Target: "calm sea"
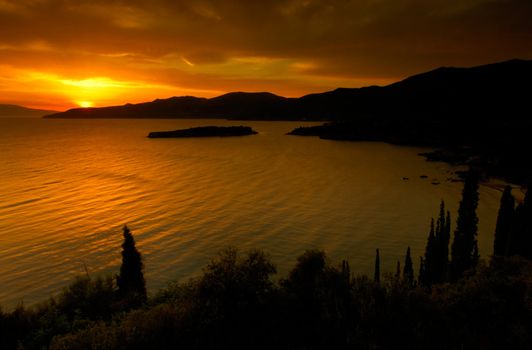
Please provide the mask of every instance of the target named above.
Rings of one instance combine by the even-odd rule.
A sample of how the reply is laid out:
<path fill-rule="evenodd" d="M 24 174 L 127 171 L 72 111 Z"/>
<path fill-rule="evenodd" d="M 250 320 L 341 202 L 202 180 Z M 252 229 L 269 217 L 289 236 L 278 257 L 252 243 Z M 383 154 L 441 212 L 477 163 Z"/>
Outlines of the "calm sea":
<path fill-rule="evenodd" d="M 416 270 L 425 245 L 431 216 L 437 215 L 440 200 L 444 199 L 451 209 L 454 225 L 462 184 L 448 181 L 454 169 L 444 163 L 429 163 L 416 154 L 424 149 L 376 143 L 327 141 L 309 137 L 285 136 L 287 132 L 305 122 L 239 122 L 215 120 L 74 120 L 0 119 L 0 304 L 9 308 L 21 302 L 32 304 L 56 293 L 87 269 L 91 276 L 117 273 L 121 259 L 122 227 L 125 223 L 131 228 L 144 259 L 148 288 L 153 292 L 174 280 L 185 280 L 201 272 L 202 267 L 222 248 L 232 246 L 242 249 L 259 248 L 268 252 L 283 276 L 293 265 L 297 256 L 310 248 L 324 249 L 334 263 L 346 257 L 356 273 L 372 273 L 376 247 L 381 249 L 381 270 L 394 272 L 397 259 L 403 261 L 407 246 L 411 246 Z M 242 125 L 248 125 L 259 131 L 259 135 L 231 138 L 173 139 L 147 139 L 148 132 L 204 125 Z M 479 246 L 483 258 L 491 253 L 494 227 L 500 192 L 482 185 L 479 210 L 480 222 Z"/>

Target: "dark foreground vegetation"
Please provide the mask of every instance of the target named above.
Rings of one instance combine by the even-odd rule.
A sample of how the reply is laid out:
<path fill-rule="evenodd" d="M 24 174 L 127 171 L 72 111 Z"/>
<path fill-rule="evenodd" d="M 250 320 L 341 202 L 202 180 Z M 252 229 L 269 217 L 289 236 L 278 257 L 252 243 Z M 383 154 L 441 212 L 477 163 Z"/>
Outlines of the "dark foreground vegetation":
<path fill-rule="evenodd" d="M 377 249 L 373 278 L 352 275 L 347 261 L 332 263 L 321 250 L 310 250 L 298 257 L 292 270 L 283 278 L 276 277 L 276 268 L 267 255 L 260 251 L 241 252 L 231 248 L 223 250 L 205 267 L 201 276 L 182 283 L 176 282 L 148 298 L 143 275 L 143 264 L 131 232 L 125 226 L 120 274 L 115 278 L 80 278 L 57 296 L 32 308 L 19 307 L 10 312 L 0 312 L 0 347 L 7 349 L 166 349 L 182 348 L 210 349 L 404 349 L 530 349 L 532 345 L 532 261 L 530 241 L 532 234 L 532 199 L 528 191 L 525 201 L 517 206 L 508 188 L 502 197 L 494 245 L 494 255 L 487 261 L 480 260 L 476 240 L 478 183 L 474 173 L 468 173 L 455 229 L 451 235 L 451 218 L 442 202 L 437 219 L 431 224 L 425 253 L 419 265 L 419 273 L 416 279 L 410 248 L 406 250 L 403 269 L 398 261 L 396 274 L 386 273 L 381 275 L 380 254 Z"/>
<path fill-rule="evenodd" d="M 148 136 L 150 138 L 177 138 L 200 137 L 219 137 L 242 136 L 257 134 L 251 127 L 243 126 L 204 126 L 198 127 L 171 131 L 150 132 Z"/>
<path fill-rule="evenodd" d="M 521 258 L 497 258 L 456 282 L 437 285 L 431 289 L 410 286 L 402 277 L 387 275 L 378 283 L 364 276 L 351 276 L 347 268 L 330 263 L 321 251 L 308 251 L 297 259 L 296 265 L 287 277 L 278 283 L 274 281 L 275 268 L 262 252 L 254 251 L 242 254 L 230 249 L 221 252 L 205 269 L 202 276 L 185 283 L 176 283 L 160 291 L 141 307 L 132 307 L 119 298 L 113 280 L 81 278 L 49 302 L 32 309 L 19 308 L 1 316 L 2 347 L 6 349 L 38 349 L 49 346 L 53 349 L 172 349 L 176 348 L 321 349 L 392 349 L 401 348 L 424 349 L 529 349 L 532 344 L 531 304 L 532 267 L 530 262 Z"/>

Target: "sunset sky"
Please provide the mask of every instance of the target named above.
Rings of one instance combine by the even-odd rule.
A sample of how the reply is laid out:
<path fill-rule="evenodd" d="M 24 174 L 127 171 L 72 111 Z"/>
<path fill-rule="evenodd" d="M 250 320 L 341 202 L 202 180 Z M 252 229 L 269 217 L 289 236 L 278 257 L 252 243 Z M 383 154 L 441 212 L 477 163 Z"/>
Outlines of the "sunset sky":
<path fill-rule="evenodd" d="M 444 65 L 469 66 L 516 58 L 532 59 L 532 0 L 272 0 L 268 1 L 238 0 L 127 0 L 0 0 L 0 102 L 60 110 L 80 106 L 100 106 L 139 102 L 179 95 L 189 95 L 210 97 L 232 91 L 268 91 L 286 96 L 296 96 L 343 87 L 389 84 L 410 75 Z"/>

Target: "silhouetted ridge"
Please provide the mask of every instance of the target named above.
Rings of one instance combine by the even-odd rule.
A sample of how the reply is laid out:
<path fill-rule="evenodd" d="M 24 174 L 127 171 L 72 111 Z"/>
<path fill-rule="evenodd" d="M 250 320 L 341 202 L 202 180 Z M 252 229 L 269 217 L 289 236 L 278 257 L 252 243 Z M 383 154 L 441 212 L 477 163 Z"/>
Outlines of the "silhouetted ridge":
<path fill-rule="evenodd" d="M 317 127 L 296 129 L 289 134 L 312 136 L 337 140 L 350 140 L 381 141 L 399 144 L 445 147 L 446 151 L 430 155 L 431 159 L 455 162 L 473 162 L 491 175 L 501 176 L 518 183 L 532 177 L 532 164 L 529 159 L 529 132 L 532 128 L 532 105 L 529 100 L 532 95 L 532 60 L 513 60 L 470 68 L 443 67 L 407 78 L 399 82 L 383 87 L 373 86 L 362 88 L 342 88 L 318 94 L 311 94 L 298 98 L 286 98 L 268 93 L 255 93 L 235 92 L 209 99 L 186 96 L 114 107 L 75 109 L 47 116 L 51 118 L 218 118 L 248 120 L 326 120 L 330 123 Z M 457 161 L 458 157 L 466 160 Z"/>
<path fill-rule="evenodd" d="M 239 92 L 233 92 L 209 99 L 205 112 L 211 116 L 232 119 L 291 119 L 290 113 L 293 109 L 293 99 L 290 99 L 266 92 L 253 93 Z"/>
<path fill-rule="evenodd" d="M 414 125 L 440 123 L 448 125 L 450 120 L 456 121 L 466 119 L 469 123 L 491 120 L 499 122 L 528 119 L 531 109 L 528 100 L 532 90 L 529 82 L 532 78 L 532 61 L 517 60 L 469 68 L 442 67 L 428 72 L 412 76 L 401 81 L 384 87 L 374 86 L 359 88 L 341 88 L 323 93 L 311 94 L 298 98 L 287 98 L 264 92 L 253 93 L 235 92 L 208 99 L 188 96 L 157 100 L 144 103 L 110 107 L 83 109 L 76 109 L 50 115 L 49 118 L 213 118 L 259 120 L 339 120 L 355 122 L 370 117 L 393 128 L 399 125 L 403 131 Z"/>

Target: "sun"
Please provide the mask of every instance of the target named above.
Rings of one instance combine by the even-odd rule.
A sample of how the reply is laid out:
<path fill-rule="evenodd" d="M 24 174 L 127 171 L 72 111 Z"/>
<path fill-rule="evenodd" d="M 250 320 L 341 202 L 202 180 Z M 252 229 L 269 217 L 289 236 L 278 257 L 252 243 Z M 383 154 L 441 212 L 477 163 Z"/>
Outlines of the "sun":
<path fill-rule="evenodd" d="M 77 102 L 78 105 L 83 108 L 88 108 L 93 107 L 93 102 L 89 101 L 81 101 Z"/>

